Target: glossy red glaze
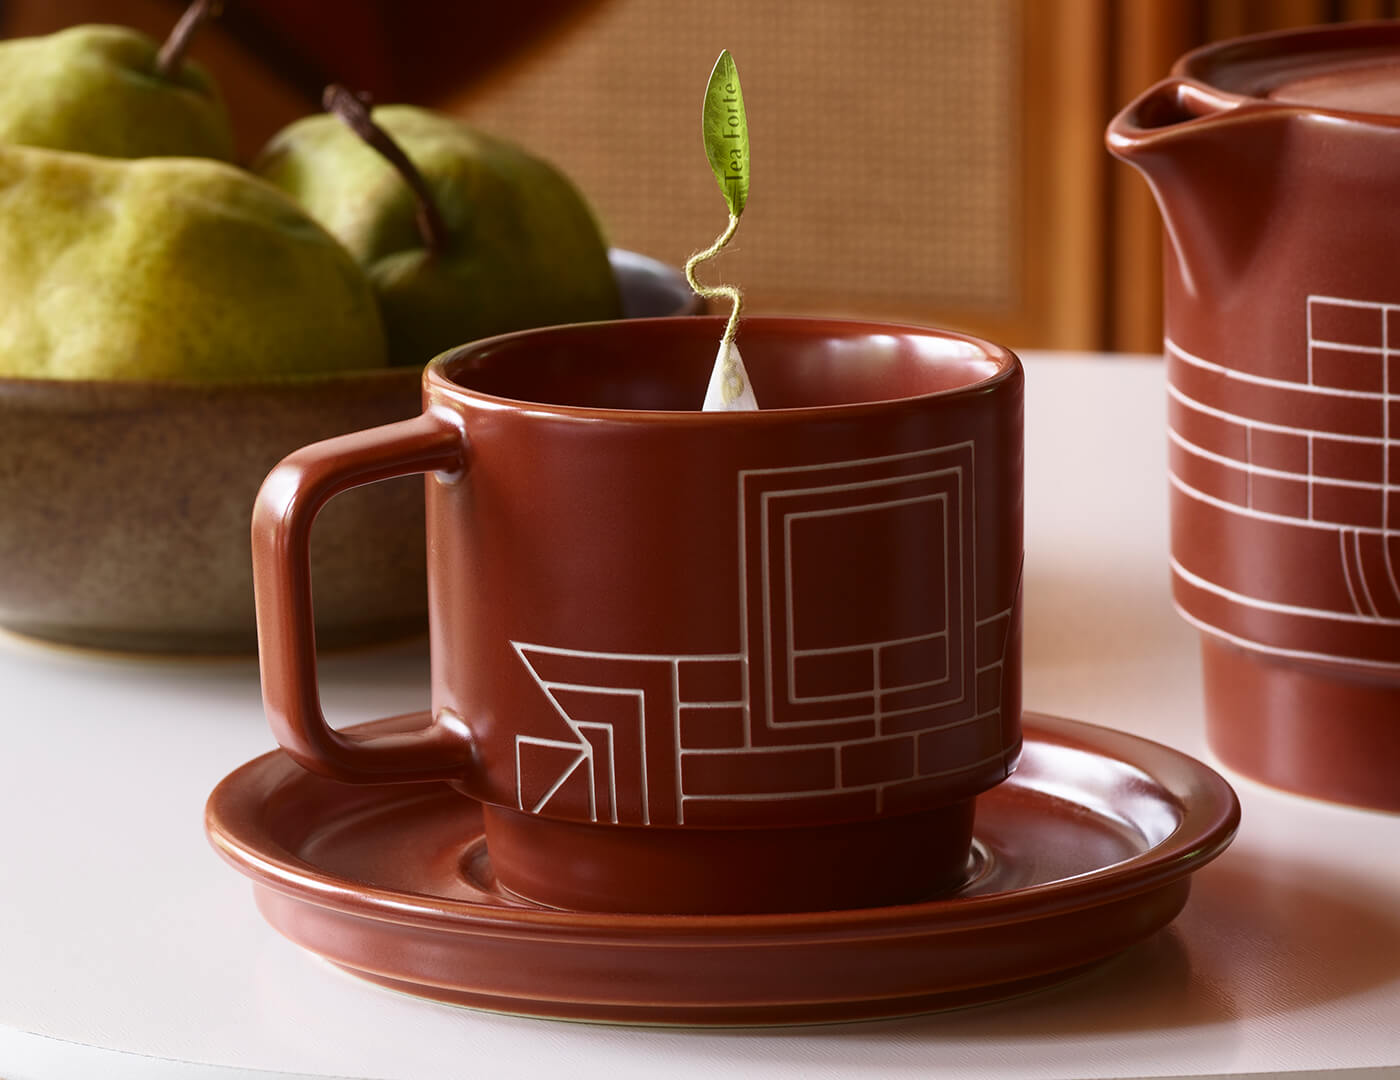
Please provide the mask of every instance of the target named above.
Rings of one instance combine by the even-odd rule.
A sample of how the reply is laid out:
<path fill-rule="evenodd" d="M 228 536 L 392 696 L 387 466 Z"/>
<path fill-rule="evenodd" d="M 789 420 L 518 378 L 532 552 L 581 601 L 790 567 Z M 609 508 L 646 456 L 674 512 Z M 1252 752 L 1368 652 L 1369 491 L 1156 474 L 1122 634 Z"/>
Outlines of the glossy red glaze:
<path fill-rule="evenodd" d="M 209 799 L 205 823 L 216 850 L 254 882 L 258 906 L 270 923 L 293 941 L 368 980 L 429 998 L 512 1013 L 627 1023 L 706 1024 L 783 1024 L 893 1016 L 994 1000 L 1061 980 L 1149 935 L 1173 919 L 1186 899 L 1191 875 L 1226 848 L 1239 822 L 1239 806 L 1227 783 L 1205 766 L 1166 747 L 1104 728 L 1027 714 L 1025 755 L 1015 776 L 979 798 L 975 848 L 955 893 L 901 905 L 799 914 L 709 915 L 603 914 L 552 910 L 512 897 L 495 880 L 492 840 L 483 838 L 481 807 L 443 785 L 348 786 L 303 772 L 280 750 L 248 763 L 221 782 Z M 425 718 L 417 716 L 379 723 L 357 735 L 411 729 Z M 832 860 L 829 876 L 859 874 L 865 864 Z M 922 844 L 912 843 L 898 858 L 917 863 L 927 857 Z"/>
<path fill-rule="evenodd" d="M 1280 662 L 1204 635 L 1202 641 L 1207 729 L 1213 749 L 1228 766 L 1271 785 L 1325 799 L 1400 812 L 1400 777 L 1389 765 L 1400 761 L 1400 720 L 1396 713 L 1394 682 L 1362 675 L 1346 676 L 1333 669 L 1294 662 Z M 1319 738 L 1318 727 L 1329 725 L 1329 738 Z"/>
<path fill-rule="evenodd" d="M 1171 78 L 1150 89 L 1112 122 L 1108 147 L 1147 176 L 1161 208 L 1168 237 L 1165 295 L 1174 594 L 1181 612 L 1211 639 L 1206 646 L 1208 730 L 1212 744 L 1230 764 L 1269 783 L 1329 799 L 1392 810 L 1400 807 L 1400 261 L 1400 220 L 1394 212 L 1394 180 L 1400 165 L 1400 23 L 1382 23 L 1277 33 L 1209 46 L 1179 60 Z"/>
<path fill-rule="evenodd" d="M 543 905 L 564 909 L 664 914 L 785 913 L 908 903 L 949 891 L 962 883 L 973 831 L 975 801 L 970 798 L 922 812 L 816 827 L 697 829 L 625 826 L 600 829 L 594 824 L 559 820 L 488 804 L 482 806 L 484 832 L 490 836 L 493 873 L 520 895 Z M 770 872 L 775 865 L 786 868 L 782 876 Z M 735 891 L 736 880 L 748 883 L 742 892 Z"/>
<path fill-rule="evenodd" d="M 487 818 L 488 833 L 501 824 L 502 878 L 510 888 L 565 906 L 652 911 L 667 904 L 655 869 L 674 860 L 704 869 L 727 845 L 747 884 L 720 873 L 709 891 L 681 890 L 707 911 L 737 911 L 752 903 L 754 875 L 767 875 L 780 907 L 795 904 L 822 850 L 840 849 L 887 821 L 886 851 L 915 816 L 967 801 L 1009 775 L 1020 747 L 1019 579 L 1022 555 L 1022 373 L 1012 353 L 954 334 L 882 324 L 759 318 L 744 320 L 739 337 L 761 412 L 700 413 L 722 319 L 633 320 L 522 332 L 462 347 L 428 367 L 422 417 L 299 450 L 268 477 L 254 516 L 254 543 L 265 701 L 278 740 L 305 766 L 348 781 L 449 778 L 475 799 L 517 812 Z M 334 492 L 378 478 L 426 470 L 433 718 L 424 730 L 369 741 L 327 728 L 317 700 L 304 551 L 317 508 Z M 966 812 L 950 809 L 943 857 L 913 875 L 884 858 L 838 895 L 843 903 L 880 903 L 949 878 L 966 856 Z M 749 856 L 732 830 L 824 829 L 802 840 L 749 837 Z M 568 834 L 579 871 L 551 874 L 548 859 Z M 837 896 L 814 881 L 812 904 Z"/>

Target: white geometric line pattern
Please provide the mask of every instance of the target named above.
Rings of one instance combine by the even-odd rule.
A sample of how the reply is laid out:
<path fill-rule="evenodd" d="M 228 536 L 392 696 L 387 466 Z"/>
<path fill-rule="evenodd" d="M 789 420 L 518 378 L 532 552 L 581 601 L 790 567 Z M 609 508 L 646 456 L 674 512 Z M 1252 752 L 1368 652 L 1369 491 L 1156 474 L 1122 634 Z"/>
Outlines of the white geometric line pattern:
<path fill-rule="evenodd" d="M 857 655 L 868 656 L 871 670 L 870 684 L 877 700 L 883 691 L 926 688 L 947 683 L 948 675 L 922 682 L 888 685 L 882 678 L 881 656 L 886 650 L 923 643 L 941 643 L 943 663 L 947 664 L 947 629 L 890 640 L 862 642 L 818 648 L 801 648 L 792 643 L 787 651 L 788 704 L 862 699 L 868 692 L 858 690 L 832 694 L 802 694 L 795 688 L 799 685 L 798 664 L 800 659 Z M 943 548 L 947 547 L 947 494 L 939 493 L 883 503 L 869 503 L 850 507 L 792 513 L 784 517 L 785 586 L 789 644 L 797 638 L 791 552 L 794 522 L 923 503 L 938 503 L 943 510 Z M 948 619 L 947 593 L 938 625 L 946 627 Z M 765 503 L 772 497 L 765 492 Z M 872 717 L 878 720 L 878 711 Z"/>
<path fill-rule="evenodd" d="M 984 767 L 1005 753 L 983 720 L 1001 715 L 1000 686 L 1012 608 L 977 618 L 973 445 L 966 442 L 930 450 L 793 468 L 741 470 L 737 478 L 740 614 L 738 651 L 690 654 L 591 651 L 514 641 L 515 652 L 575 739 L 516 738 L 517 806 L 537 813 L 566 788 L 586 792 L 591 820 L 650 823 L 722 820 L 726 806 L 758 800 L 791 804 L 859 798 L 878 813 L 891 790 Z M 782 757 L 798 790 L 773 790 L 770 765 Z M 638 777 L 640 804 L 620 804 L 617 776 Z M 870 589 L 901 601 L 877 606 L 850 601 Z M 918 558 L 895 557 L 899 545 L 914 545 Z"/>
<path fill-rule="evenodd" d="M 1264 611 L 1323 619 L 1338 622 L 1372 625 L 1378 623 L 1400 626 L 1400 619 L 1378 617 L 1372 614 L 1340 612 L 1264 600 L 1231 590 L 1207 580 L 1188 570 L 1172 556 L 1169 560 L 1171 570 L 1187 583 L 1235 603 Z"/>
<path fill-rule="evenodd" d="M 518 808 L 525 810 L 523 799 L 523 779 L 521 769 L 523 761 L 522 747 L 549 747 L 574 752 L 574 756 L 558 776 L 552 786 L 528 808 L 531 813 L 538 813 L 575 773 L 579 765 L 592 758 L 591 744 L 581 738 L 578 743 L 524 735 L 516 735 L 517 792 L 522 793 L 518 799 Z M 590 819 L 597 821 L 597 807 L 595 793 L 590 782 Z"/>
<path fill-rule="evenodd" d="M 571 715 L 555 692 L 562 688 L 587 693 L 625 695 L 638 702 L 637 745 L 628 763 L 640 778 L 641 801 L 637 807 L 620 807 L 615 780 L 620 750 L 625 752 L 628 731 L 609 741 L 607 772 L 611 785 L 606 794 L 611 821 L 652 823 L 652 802 L 646 756 L 646 717 L 662 712 L 669 717 L 674 733 L 671 767 L 677 779 L 681 775 L 680 754 L 684 752 L 680 720 L 688 711 L 743 709 L 743 700 L 703 699 L 695 701 L 681 695 L 681 667 L 694 664 L 727 664 L 737 669 L 743 659 L 736 654 L 682 655 L 619 653 L 559 648 L 512 642 L 516 652 L 566 724 L 576 733 L 577 741 L 573 743 L 516 735 L 518 808 L 537 813 L 562 786 L 562 776 L 548 790 L 545 798 L 525 803 L 522 782 L 522 759 L 534 745 L 565 746 L 592 761 L 592 745 L 584 746 L 583 728 L 587 726 Z M 546 673 L 561 660 L 587 662 L 599 682 L 612 685 L 583 686 L 552 681 Z M 591 820 L 599 820 L 596 809 L 601 768 L 592 767 L 587 779 Z M 578 764 L 570 760 L 563 765 L 571 776 Z M 678 806 L 683 794 L 677 785 L 675 792 Z M 664 683 L 665 694 L 654 692 Z M 631 688 L 622 687 L 624 683 L 636 684 Z"/>
<path fill-rule="evenodd" d="M 1260 642 L 1222 629 L 1196 616 L 1178 601 L 1174 601 L 1173 605 L 1178 615 L 1185 621 L 1197 629 L 1208 633 L 1240 648 L 1264 653 L 1283 658 L 1331 663 L 1340 659 L 1336 654 L 1312 650 L 1286 648 Z M 1377 670 L 1400 672 L 1400 662 L 1382 662 L 1367 660 L 1368 667 Z"/>
<path fill-rule="evenodd" d="M 558 649 L 512 642 L 513 648 L 563 721 L 576 736 L 573 742 L 521 735 L 515 737 L 517 803 L 518 809 L 539 813 L 586 761 L 588 767 L 585 773 L 591 821 L 599 820 L 599 794 L 605 793 L 608 805 L 607 818 L 614 823 L 619 822 L 616 742 L 623 733 L 615 723 L 581 720 L 573 716 L 561 699 L 565 693 L 611 698 L 629 703 L 626 719 L 634 726 L 640 754 L 644 761 L 646 751 L 645 688 L 587 684 L 547 679 L 540 674 L 538 661 L 531 656 L 548 655 L 593 659 L 603 658 L 627 660 L 658 661 L 674 665 L 679 658 L 647 656 L 623 656 Z M 532 747 L 545 747 L 571 751 L 575 756 L 566 762 L 553 784 L 527 806 L 525 800 L 524 765 Z M 641 823 L 650 824 L 646 770 L 641 770 Z M 588 731 L 597 731 L 606 737 L 606 754 L 599 755 L 595 744 L 588 736 Z"/>
<path fill-rule="evenodd" d="M 1185 497 L 1268 527 L 1282 526 L 1335 535 L 1338 588 L 1350 610 L 1271 601 L 1207 579 L 1173 560 L 1173 571 L 1185 583 L 1238 605 L 1306 618 L 1383 627 L 1400 626 L 1400 388 L 1400 305 L 1310 294 L 1306 301 L 1306 369 L 1294 380 L 1245 373 L 1195 355 L 1168 338 L 1165 348 L 1176 363 L 1167 389 L 1173 412 L 1167 428 L 1175 459 L 1168 476 L 1173 487 Z M 1275 651 L 1344 660 L 1349 657 L 1284 649 Z M 1242 399 L 1233 389 L 1243 385 L 1257 391 Z"/>
<path fill-rule="evenodd" d="M 962 525 L 975 517 L 972 486 L 973 444 L 965 442 L 929 451 L 788 469 L 746 470 L 740 474 L 741 562 L 747 601 L 741 607 L 746 622 L 757 615 L 763 630 L 760 640 L 765 704 L 761 717 L 767 730 L 872 721 L 880 734 L 886 718 L 919 714 L 937 706 L 963 703 L 972 676 L 964 655 L 950 656 L 950 645 L 969 641 L 975 602 L 975 551 L 965 560 Z M 899 634 L 847 632 L 841 641 L 800 642 L 800 618 L 794 599 L 794 575 L 803 573 L 793 530 L 809 523 L 861 531 L 877 516 L 889 518 L 889 531 L 937 540 L 928 562 L 943 573 L 940 606 L 924 612 L 932 621 Z M 859 665 L 865 675 L 835 693 L 803 693 L 799 667 L 807 657 L 844 658 L 848 672 Z M 921 671 L 943 664 L 943 677 L 913 683 L 884 679 L 887 655 L 900 648 L 916 651 L 925 645 Z M 834 579 L 849 571 L 850 552 L 834 552 L 828 564 L 806 570 L 809 577 Z M 804 707 L 835 702 L 868 703 L 851 711 Z M 941 693 L 912 694 L 920 700 L 898 705 L 900 691 L 941 689 Z M 774 610 L 774 578 L 783 582 L 781 619 Z M 951 624 L 955 593 L 963 634 Z M 756 549 L 750 519 L 756 509 L 759 520 Z M 808 664 L 808 671 L 825 673 L 825 665 Z M 819 589 L 807 588 L 802 596 L 821 595 Z M 751 640 L 746 624 L 741 639 Z"/>

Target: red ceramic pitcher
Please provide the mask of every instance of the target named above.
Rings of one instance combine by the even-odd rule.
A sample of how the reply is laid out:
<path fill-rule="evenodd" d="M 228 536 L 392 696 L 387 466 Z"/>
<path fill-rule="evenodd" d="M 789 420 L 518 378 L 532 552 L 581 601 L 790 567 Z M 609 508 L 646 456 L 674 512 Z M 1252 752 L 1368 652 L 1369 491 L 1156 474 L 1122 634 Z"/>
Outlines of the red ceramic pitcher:
<path fill-rule="evenodd" d="M 1165 294 L 1172 573 L 1177 608 L 1202 631 L 1207 724 L 1211 745 L 1228 765 L 1282 788 L 1363 806 L 1400 810 L 1400 201 L 1400 24 L 1376 23 L 1290 31 L 1218 43 L 1191 53 L 1112 121 L 1108 148 L 1144 173 L 1160 206 L 1167 236 Z"/>

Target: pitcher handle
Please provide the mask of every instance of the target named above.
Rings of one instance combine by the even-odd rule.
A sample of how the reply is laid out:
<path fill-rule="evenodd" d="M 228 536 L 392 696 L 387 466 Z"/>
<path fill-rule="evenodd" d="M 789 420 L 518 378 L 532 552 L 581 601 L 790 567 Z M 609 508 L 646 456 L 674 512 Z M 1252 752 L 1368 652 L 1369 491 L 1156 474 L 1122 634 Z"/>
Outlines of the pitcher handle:
<path fill-rule="evenodd" d="M 429 409 L 418 417 L 324 440 L 292 452 L 270 471 L 257 496 L 252 517 L 252 549 L 262 688 L 265 710 L 277 741 L 293 759 L 308 770 L 346 782 L 369 783 L 461 778 L 471 767 L 475 747 L 470 733 L 459 719 L 445 712 L 420 730 L 367 737 L 342 734 L 329 726 L 323 714 L 318 687 L 309 548 L 311 528 L 319 511 L 331 497 L 352 487 L 416 473 L 465 473 L 468 446 L 464 432 L 449 415 Z"/>

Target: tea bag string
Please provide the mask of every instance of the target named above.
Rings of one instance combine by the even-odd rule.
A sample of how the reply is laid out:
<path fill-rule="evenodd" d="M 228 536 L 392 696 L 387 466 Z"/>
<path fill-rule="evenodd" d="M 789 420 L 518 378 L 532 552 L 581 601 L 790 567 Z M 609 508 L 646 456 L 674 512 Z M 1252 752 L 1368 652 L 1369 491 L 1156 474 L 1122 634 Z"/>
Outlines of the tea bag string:
<path fill-rule="evenodd" d="M 742 306 L 742 294 L 736 286 L 725 284 L 706 286 L 697 281 L 694 272 L 699 264 L 718 255 L 727 245 L 736 232 L 739 222 L 739 216 L 731 213 L 725 230 L 710 247 L 691 256 L 684 268 L 686 279 L 695 293 L 708 300 L 725 298 L 731 301 L 731 311 L 721 342 L 724 356 L 735 340 Z"/>

